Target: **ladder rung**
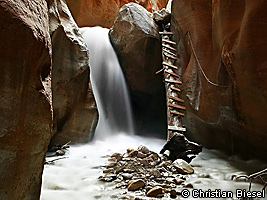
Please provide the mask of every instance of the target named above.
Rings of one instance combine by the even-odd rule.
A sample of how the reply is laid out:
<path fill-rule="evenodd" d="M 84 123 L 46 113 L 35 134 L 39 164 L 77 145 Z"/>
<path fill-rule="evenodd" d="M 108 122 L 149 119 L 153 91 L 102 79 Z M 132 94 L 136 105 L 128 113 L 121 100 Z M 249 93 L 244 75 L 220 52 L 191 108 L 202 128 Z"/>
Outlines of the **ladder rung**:
<path fill-rule="evenodd" d="M 177 57 L 175 57 L 165 52 L 163 52 L 164 55 L 175 60 L 177 60 Z"/>
<path fill-rule="evenodd" d="M 176 45 L 176 42 L 170 41 L 171 40 L 162 39 L 163 42 L 166 42 L 171 44 Z"/>
<path fill-rule="evenodd" d="M 171 89 L 179 92 L 182 91 L 178 88 L 174 87 L 170 87 Z"/>
<path fill-rule="evenodd" d="M 164 65 L 174 68 L 174 69 L 178 69 L 178 67 L 173 65 L 166 62 L 163 62 L 163 66 Z"/>
<path fill-rule="evenodd" d="M 165 72 L 176 77 L 179 77 L 179 75 L 173 72 L 170 72 L 166 70 L 163 72 Z"/>
<path fill-rule="evenodd" d="M 171 50 L 176 51 L 178 51 L 176 49 L 172 47 L 165 44 L 162 44 L 162 46 Z"/>
<path fill-rule="evenodd" d="M 177 115 L 183 117 L 185 116 L 185 114 L 180 112 L 175 111 L 171 111 L 170 110 L 171 114 Z"/>
<path fill-rule="evenodd" d="M 172 107 L 183 110 L 186 110 L 186 107 L 178 105 L 176 105 L 169 103 L 169 107 Z"/>
<path fill-rule="evenodd" d="M 168 126 L 168 130 L 175 131 L 186 132 L 186 128 L 182 127 L 174 126 Z"/>
<path fill-rule="evenodd" d="M 173 35 L 173 32 L 159 32 L 160 35 Z"/>
<path fill-rule="evenodd" d="M 171 96 L 169 96 L 170 99 L 183 103 L 184 103 L 184 100 L 177 97 Z"/>
<path fill-rule="evenodd" d="M 182 84 L 182 82 L 177 80 L 173 80 L 165 79 L 165 82 L 176 84 Z"/>
<path fill-rule="evenodd" d="M 166 49 L 164 49 L 162 50 L 168 54 L 173 55 L 171 56 L 176 56 L 176 54 L 171 52 Z"/>

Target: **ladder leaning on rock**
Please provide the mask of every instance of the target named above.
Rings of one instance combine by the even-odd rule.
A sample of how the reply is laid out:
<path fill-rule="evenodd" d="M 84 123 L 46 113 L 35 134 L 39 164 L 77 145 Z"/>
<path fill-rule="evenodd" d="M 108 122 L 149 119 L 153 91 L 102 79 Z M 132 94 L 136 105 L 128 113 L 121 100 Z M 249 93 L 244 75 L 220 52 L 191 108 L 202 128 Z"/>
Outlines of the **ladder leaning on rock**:
<path fill-rule="evenodd" d="M 180 88 L 182 83 L 181 78 L 178 72 L 179 67 L 175 66 L 175 62 L 177 59 L 177 51 L 175 47 L 176 43 L 172 40 L 173 33 L 165 30 L 162 32 L 158 32 L 161 36 L 162 40 L 162 61 L 164 78 L 166 93 L 167 108 L 168 130 L 168 139 L 170 139 L 174 134 L 176 132 L 184 134 L 186 130 L 182 123 L 182 118 L 186 115 L 184 114 L 186 107 L 182 105 L 184 102 L 180 96 L 181 89 Z"/>

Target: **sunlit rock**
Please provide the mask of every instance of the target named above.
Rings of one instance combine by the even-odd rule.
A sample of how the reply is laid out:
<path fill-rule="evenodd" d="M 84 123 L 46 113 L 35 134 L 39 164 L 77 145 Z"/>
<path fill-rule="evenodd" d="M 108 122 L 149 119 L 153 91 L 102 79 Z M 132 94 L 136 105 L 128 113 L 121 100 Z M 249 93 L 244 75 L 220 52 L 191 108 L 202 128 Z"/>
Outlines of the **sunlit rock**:
<path fill-rule="evenodd" d="M 96 26 L 100 26 L 108 28 L 112 27 L 117 14 L 120 8 L 127 3 L 134 2 L 139 4 L 145 8 L 150 12 L 159 10 L 163 8 L 167 5 L 168 1 L 169 0 L 116 0 L 118 1 L 112 0 L 103 0 L 99 1 L 95 0 L 66 0 L 67 3 L 73 15 L 75 20 L 80 27 L 88 26 L 91 27 Z"/>
<path fill-rule="evenodd" d="M 51 107 L 51 93 L 49 90 L 50 78 L 51 66 L 51 42 L 49 34 L 49 23 L 47 2 L 44 0 L 26 0 L 22 1 L 14 0 L 4 0 L 0 2 L 0 63 L 1 69 L 0 78 L 1 82 L 0 87 L 0 187 L 0 199 L 6 200 L 9 199 L 39 199 L 41 184 L 41 178 L 45 154 L 51 135 L 52 116 Z"/>
<path fill-rule="evenodd" d="M 113 27 L 110 32 L 110 39 L 116 51 L 130 91 L 129 91 L 133 108 L 133 112 L 136 123 L 137 130 L 136 131 L 137 134 L 151 134 L 158 135 L 162 137 L 166 137 L 166 113 L 165 90 L 161 75 L 156 75 L 155 73 L 162 68 L 161 61 L 161 44 L 160 37 L 158 33 L 159 29 L 157 25 L 153 19 L 153 15 L 147 11 L 140 5 L 133 3 L 129 3 L 121 8 L 118 14 Z"/>
<path fill-rule="evenodd" d="M 64 144 L 69 141 L 73 143 L 82 142 L 87 142 L 92 138 L 98 119 L 98 114 L 90 83 L 89 76 L 88 50 L 66 4 L 63 0 L 55 0 L 50 2 L 50 32 L 52 40 L 53 51 L 52 64 L 52 82 L 53 104 L 53 113 L 54 117 L 53 124 L 53 136 L 50 144 Z"/>

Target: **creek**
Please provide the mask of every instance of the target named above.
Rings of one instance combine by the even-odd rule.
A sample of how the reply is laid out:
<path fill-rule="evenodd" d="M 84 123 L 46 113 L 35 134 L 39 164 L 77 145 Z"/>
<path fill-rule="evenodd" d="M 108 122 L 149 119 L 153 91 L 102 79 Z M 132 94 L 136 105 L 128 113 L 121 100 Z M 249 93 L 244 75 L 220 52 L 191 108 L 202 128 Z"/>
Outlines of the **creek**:
<path fill-rule="evenodd" d="M 117 189 L 115 183 L 111 182 L 102 182 L 97 179 L 102 173 L 102 168 L 110 155 L 116 152 L 123 153 L 128 148 L 132 148 L 136 149 L 140 145 L 146 146 L 151 150 L 158 153 L 166 141 L 161 139 L 144 137 L 134 135 L 134 127 L 126 84 L 115 54 L 112 47 L 109 42 L 108 33 L 108 29 L 97 27 L 92 28 L 82 28 L 81 31 L 90 50 L 91 81 L 100 116 L 99 122 L 96 131 L 94 140 L 88 144 L 78 145 L 71 145 L 71 147 L 61 159 L 53 162 L 53 164 L 44 166 L 41 195 L 41 200 L 90 200 L 99 199 L 103 200 L 116 199 L 135 199 L 136 193 L 127 191 L 127 189 Z M 237 175 L 248 174 L 256 172 L 267 167 L 257 160 L 244 161 L 236 157 L 230 157 L 216 150 L 212 150 L 204 149 L 190 164 L 194 167 L 195 173 L 191 175 L 186 175 L 186 182 L 192 184 L 195 189 L 206 191 L 219 189 L 222 191 L 231 191 L 236 197 L 236 189 L 243 189 L 248 190 L 249 184 L 243 180 L 234 182 L 233 178 Z M 252 191 L 261 191 L 263 185 L 256 183 L 252 183 Z M 179 196 L 180 199 L 199 199 L 191 197 L 185 198 Z M 56 157 L 50 157 L 47 162 L 58 158 Z M 214 198 L 217 199 L 236 199 L 234 198 Z M 192 188 L 188 190 L 192 193 Z"/>

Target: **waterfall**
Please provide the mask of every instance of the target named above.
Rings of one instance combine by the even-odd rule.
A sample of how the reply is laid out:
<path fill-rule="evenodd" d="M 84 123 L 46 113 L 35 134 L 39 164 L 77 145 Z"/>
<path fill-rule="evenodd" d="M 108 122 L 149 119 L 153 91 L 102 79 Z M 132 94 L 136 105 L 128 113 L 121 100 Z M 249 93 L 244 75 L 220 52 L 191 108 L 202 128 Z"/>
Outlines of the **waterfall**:
<path fill-rule="evenodd" d="M 130 102 L 126 84 L 118 59 L 110 42 L 108 34 L 110 29 L 99 27 L 85 27 L 80 29 L 81 32 L 89 49 L 90 56 L 89 60 L 91 69 L 90 76 L 91 82 L 99 113 L 99 121 L 96 129 L 95 136 L 98 139 L 106 137 L 107 134 L 123 132 L 129 134 L 133 134 L 134 132 L 133 120 Z"/>

